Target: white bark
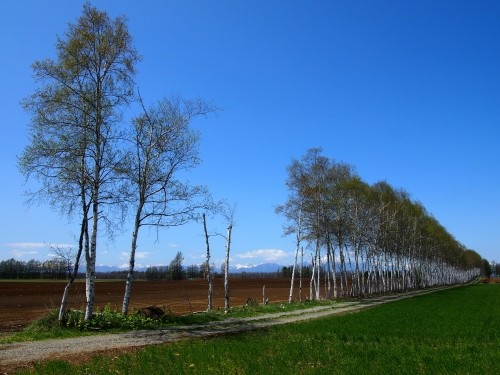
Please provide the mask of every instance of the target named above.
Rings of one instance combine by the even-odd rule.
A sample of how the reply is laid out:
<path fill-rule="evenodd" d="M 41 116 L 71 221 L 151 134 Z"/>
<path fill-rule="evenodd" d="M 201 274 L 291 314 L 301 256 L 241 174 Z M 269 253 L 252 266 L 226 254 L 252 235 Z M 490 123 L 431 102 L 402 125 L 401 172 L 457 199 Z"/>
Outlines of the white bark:
<path fill-rule="evenodd" d="M 321 257 L 320 250 L 319 239 L 317 239 L 316 244 L 316 260 L 315 260 L 317 276 L 317 280 L 315 281 L 316 293 L 316 300 L 320 300 L 321 296 L 320 295 L 320 284 L 321 278 L 320 280 L 321 272 L 320 273 L 321 265 Z"/>
<path fill-rule="evenodd" d="M 296 237 L 296 249 L 294 262 L 292 270 L 291 281 L 289 296 L 288 302 L 291 303 L 293 302 L 294 280 L 297 263 L 299 248 L 300 250 L 301 234 L 301 214 L 299 211 L 299 217 L 297 230 Z"/>
<path fill-rule="evenodd" d="M 206 267 L 208 286 L 208 302 L 207 311 L 211 311 L 213 306 L 213 284 L 211 272 L 210 261 L 210 257 L 209 236 L 207 231 L 206 220 L 206 216 L 204 212 L 202 216 L 203 220 L 203 223 L 205 236 L 206 248 L 207 249 L 206 254 Z"/>
<path fill-rule="evenodd" d="M 131 294 L 132 283 L 133 279 L 135 263 L 135 255 L 137 247 L 137 240 L 139 232 L 140 226 L 140 220 L 142 208 L 142 201 L 137 209 L 132 237 L 130 257 L 129 260 L 129 267 L 127 275 L 124 295 L 122 307 L 122 314 L 127 315 L 128 313 Z"/>
<path fill-rule="evenodd" d="M 69 281 L 65 287 L 63 294 L 59 311 L 58 319 L 60 322 L 64 320 L 66 312 L 67 301 L 71 287 L 78 273 L 79 265 L 81 254 L 84 248 L 85 244 L 88 244 L 87 219 L 86 213 L 84 213 L 84 217 L 82 221 L 81 231 L 80 235 L 79 244 L 79 248 L 76 256 L 74 265 L 73 270 L 70 275 Z"/>
<path fill-rule="evenodd" d="M 60 307 L 58 317 L 59 322 L 62 322 L 64 320 L 66 311 L 67 301 L 70 289 L 73 281 L 70 278 L 70 280 L 66 285 L 64 289 L 63 296 L 62 298 Z"/>
<path fill-rule="evenodd" d="M 314 291 L 315 277 L 316 263 L 313 255 L 311 253 L 311 264 L 312 272 L 310 282 L 310 293 L 309 298 L 311 301 L 314 300 Z"/>
<path fill-rule="evenodd" d="M 229 224 L 228 229 L 227 227 L 226 249 L 226 256 L 224 282 L 225 298 L 224 296 L 225 304 L 225 310 L 226 314 L 229 311 L 230 307 L 230 293 L 228 276 L 229 268 L 229 262 L 230 250 L 231 240 L 232 224 Z"/>
<path fill-rule="evenodd" d="M 93 224 L 92 229 L 92 233 L 90 239 L 90 247 L 86 253 L 86 303 L 85 320 L 89 320 L 92 318 L 93 314 L 95 295 L 95 271 L 96 259 L 97 237 L 98 218 L 99 212 L 98 208 L 99 190 L 97 185 L 94 189 L 93 216 L 92 220 Z M 99 168 L 96 168 L 96 175 L 99 176 Z"/>
<path fill-rule="evenodd" d="M 291 282 L 289 294 L 288 303 L 292 303 L 293 301 L 294 283 L 295 269 L 296 271 L 297 262 L 299 247 L 299 243 L 297 243 L 297 247 L 296 249 L 294 263 L 292 269 Z"/>
<path fill-rule="evenodd" d="M 302 246 L 301 248 L 301 264 L 299 272 L 299 301 L 302 302 L 302 283 L 303 265 L 303 259 L 304 251 Z"/>

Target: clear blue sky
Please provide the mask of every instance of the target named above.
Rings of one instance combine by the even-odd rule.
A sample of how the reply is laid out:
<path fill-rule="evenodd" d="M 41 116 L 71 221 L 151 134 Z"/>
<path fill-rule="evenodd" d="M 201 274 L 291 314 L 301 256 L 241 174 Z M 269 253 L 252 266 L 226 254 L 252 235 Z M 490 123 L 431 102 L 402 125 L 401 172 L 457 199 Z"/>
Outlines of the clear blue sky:
<path fill-rule="evenodd" d="M 282 237 L 283 220 L 274 213 L 274 207 L 286 200 L 286 168 L 292 158 L 300 158 L 309 147 L 322 147 L 326 156 L 354 165 L 359 175 L 370 184 L 383 179 L 396 187 L 404 188 L 462 243 L 487 259 L 500 261 L 500 1 L 190 1 L 101 1 L 91 3 L 113 16 L 125 15 L 137 49 L 144 59 L 138 67 L 137 82 L 147 102 L 175 93 L 188 97 L 202 97 L 225 109 L 216 117 L 194 123 L 202 132 L 201 156 L 204 163 L 190 175 L 191 181 L 208 185 L 215 196 L 237 204 L 231 262 L 253 264 L 267 262 L 290 263 L 294 239 Z M 30 64 L 36 60 L 54 56 L 56 36 L 63 36 L 69 22 L 74 22 L 81 13 L 83 1 L 16 1 L 3 2 L 0 17 L 0 45 L 3 52 L 0 61 L 0 103 L 2 131 L 0 138 L 1 203 L 0 230 L 0 259 L 47 259 L 48 244 L 74 244 L 78 226 L 43 205 L 27 207 L 22 196 L 24 180 L 16 168 L 16 158 L 28 142 L 27 129 L 29 118 L 18 103 L 35 90 Z M 155 233 L 143 229 L 139 244 L 139 265 L 169 263 L 177 251 L 183 251 L 186 264 L 201 263 L 205 249 L 201 224 L 160 231 L 157 243 Z M 97 264 L 118 265 L 126 263 L 131 231 L 125 228 L 113 242 L 100 238 Z M 222 262 L 224 242 L 213 238 L 213 261 Z M 208 221 L 209 229 L 223 232 L 226 224 L 216 219 Z"/>

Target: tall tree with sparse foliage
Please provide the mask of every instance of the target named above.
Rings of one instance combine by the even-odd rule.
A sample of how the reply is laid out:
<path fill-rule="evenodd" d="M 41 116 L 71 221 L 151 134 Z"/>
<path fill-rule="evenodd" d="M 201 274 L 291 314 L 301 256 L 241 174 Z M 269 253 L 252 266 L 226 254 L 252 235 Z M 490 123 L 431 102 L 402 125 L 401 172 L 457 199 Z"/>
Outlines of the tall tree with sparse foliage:
<path fill-rule="evenodd" d="M 25 108 L 32 113 L 31 132 L 31 142 L 20 158 L 21 171 L 27 175 L 36 177 L 43 187 L 31 195 L 40 197 L 57 207 L 63 207 L 73 215 L 78 212 L 86 223 L 81 225 L 89 235 L 85 237 L 86 283 L 86 296 L 87 300 L 85 318 L 90 319 L 93 313 L 95 286 L 95 268 L 99 222 L 113 224 L 113 210 L 117 195 L 116 188 L 115 171 L 122 161 L 121 146 L 123 135 L 120 109 L 132 100 L 136 62 L 140 61 L 123 17 L 112 19 L 105 13 L 85 3 L 82 14 L 75 23 L 70 24 L 64 38 L 58 38 L 56 45 L 57 58 L 37 61 L 33 64 L 34 76 L 41 85 L 32 96 L 23 101 Z M 82 207 L 81 211 L 74 209 L 78 206 Z"/>
<path fill-rule="evenodd" d="M 213 281 L 212 272 L 210 264 L 210 260 L 211 254 L 210 255 L 209 235 L 207 230 L 206 219 L 206 215 L 204 212 L 202 215 L 203 226 L 205 238 L 206 248 L 206 259 L 204 263 L 204 269 L 208 283 L 208 298 L 207 311 L 211 311 L 213 304 Z"/>
<path fill-rule="evenodd" d="M 195 218 L 200 210 L 210 210 L 213 206 L 206 186 L 192 185 L 180 179 L 179 175 L 196 167 L 200 161 L 198 150 L 199 134 L 189 127 L 193 118 L 214 112 L 216 108 L 202 100 L 184 100 L 176 97 L 159 101 L 156 105 L 146 108 L 141 99 L 142 114 L 133 120 L 133 130 L 129 137 L 131 146 L 129 154 L 121 168 L 121 173 L 130 187 L 128 198 L 135 212 L 128 271 L 122 308 L 122 313 L 127 314 L 129 305 L 139 231 L 142 226 L 165 227 L 179 226 Z"/>
<path fill-rule="evenodd" d="M 235 223 L 234 218 L 236 207 L 236 205 L 232 206 L 226 205 L 226 206 L 222 213 L 226 220 L 228 224 L 227 231 L 227 235 L 225 236 L 226 242 L 225 250 L 224 277 L 224 290 L 225 312 L 227 313 L 230 308 L 230 298 L 229 275 L 229 267 L 230 255 L 232 230 Z"/>

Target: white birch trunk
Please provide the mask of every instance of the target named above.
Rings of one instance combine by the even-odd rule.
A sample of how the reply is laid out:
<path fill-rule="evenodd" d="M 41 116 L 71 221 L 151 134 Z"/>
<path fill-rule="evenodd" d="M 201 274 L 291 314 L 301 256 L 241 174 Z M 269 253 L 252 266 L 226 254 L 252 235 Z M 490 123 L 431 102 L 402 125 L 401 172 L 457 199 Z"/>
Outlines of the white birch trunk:
<path fill-rule="evenodd" d="M 92 318 L 93 314 L 95 295 L 95 257 L 90 257 L 87 263 L 86 270 L 86 303 L 85 320 L 89 320 Z"/>
<path fill-rule="evenodd" d="M 294 278 L 297 264 L 298 254 L 300 247 L 300 229 L 298 229 L 296 247 L 295 257 L 293 266 L 292 270 L 291 281 L 288 303 L 292 303 L 293 301 L 294 282 Z"/>
<path fill-rule="evenodd" d="M 297 245 L 294 263 L 292 269 L 291 281 L 289 295 L 288 302 L 289 304 L 293 302 L 294 281 L 294 279 L 297 262 L 298 253 L 299 249 Z"/>
<path fill-rule="evenodd" d="M 83 154 L 80 165 L 80 188 L 82 215 L 82 220 L 81 224 L 78 248 L 73 269 L 68 282 L 64 290 L 59 311 L 58 319 L 61 323 L 64 320 L 66 312 L 67 301 L 72 284 L 76 278 L 78 272 L 80 259 L 85 247 L 85 254 L 87 253 L 88 241 L 88 212 L 89 208 L 87 204 L 85 192 L 85 152 Z"/>
<path fill-rule="evenodd" d="M 303 259 L 304 251 L 302 246 L 301 248 L 301 264 L 299 272 L 299 301 L 302 302 L 302 283 L 303 265 Z"/>
<path fill-rule="evenodd" d="M 331 298 L 331 284 L 330 280 L 331 270 L 331 255 L 328 249 L 327 250 L 327 268 L 325 276 L 326 292 L 325 294 L 326 300 L 330 300 Z"/>
<path fill-rule="evenodd" d="M 301 211 L 299 211 L 299 215 L 297 228 L 296 237 L 296 249 L 294 262 L 292 272 L 291 279 L 291 283 L 288 302 L 291 303 L 293 302 L 294 280 L 297 263 L 298 254 L 302 235 L 301 234 Z"/>
<path fill-rule="evenodd" d="M 314 296 L 313 289 L 315 281 L 315 271 L 316 267 L 314 257 L 311 253 L 311 262 L 312 272 L 310 282 L 310 294 L 309 298 L 312 302 L 314 300 Z"/>
<path fill-rule="evenodd" d="M 225 310 L 226 314 L 229 310 L 230 308 L 230 294 L 228 277 L 229 267 L 229 260 L 230 250 L 231 240 L 232 224 L 230 224 L 227 229 L 226 250 L 225 276 L 224 283 L 225 295 L 224 300 L 225 298 Z"/>
<path fill-rule="evenodd" d="M 87 218 L 85 214 L 84 214 L 79 242 L 79 247 L 78 252 L 75 258 L 75 262 L 74 264 L 73 271 L 70 276 L 70 278 L 64 290 L 59 311 L 58 319 L 61 323 L 64 320 L 66 312 L 67 301 L 71 287 L 78 273 L 79 263 L 83 249 L 84 244 L 83 241 L 88 241 L 88 232 L 86 231 L 87 225 Z"/>
<path fill-rule="evenodd" d="M 126 278 L 126 282 L 124 295 L 122 307 L 122 314 L 127 315 L 128 313 L 131 294 L 131 290 L 134 272 L 135 262 L 135 256 L 137 245 L 137 240 L 139 232 L 140 226 L 140 220 L 143 204 L 142 199 L 136 211 L 136 215 L 134 224 L 134 228 L 132 236 L 130 256 L 128 273 Z"/>
<path fill-rule="evenodd" d="M 69 281 L 65 286 L 62 298 L 58 316 L 58 321 L 61 322 L 65 319 L 66 308 L 67 304 L 67 300 L 69 293 L 73 281 L 71 278 Z"/>
<path fill-rule="evenodd" d="M 90 240 L 90 249 L 86 253 L 86 303 L 85 320 L 89 320 L 92 318 L 93 314 L 95 295 L 95 273 L 96 257 L 97 237 L 98 217 L 99 213 L 97 200 L 93 202 L 93 223 L 92 232 Z M 94 199 L 98 200 L 98 197 L 94 197 Z"/>
<path fill-rule="evenodd" d="M 354 272 L 356 282 L 356 286 L 355 289 L 353 284 L 353 292 L 356 296 L 361 294 L 361 274 L 359 266 L 359 251 L 357 248 L 354 255 L 355 259 L 355 274 Z"/>
<path fill-rule="evenodd" d="M 83 233 L 82 233 L 80 237 L 79 249 L 75 259 L 74 267 L 67 284 L 66 284 L 61 301 L 58 317 L 58 322 L 63 322 L 66 316 L 66 310 L 67 302 L 70 290 L 75 279 L 77 275 L 79 266 L 79 261 L 81 256 L 82 250 L 82 239 Z M 82 232 L 85 230 L 82 225 Z"/>
<path fill-rule="evenodd" d="M 321 259 L 320 260 L 321 255 L 320 252 L 319 239 L 317 239 L 316 248 L 316 257 L 317 273 L 316 290 L 316 299 L 319 301 L 321 297 L 320 294 L 320 281 L 321 271 L 320 273 Z"/>
<path fill-rule="evenodd" d="M 330 245 L 328 231 L 326 235 L 327 241 L 326 240 L 327 254 L 327 262 L 326 287 L 326 298 L 327 300 L 331 299 L 331 284 L 330 279 L 332 272 L 332 260 L 331 247 Z"/>
<path fill-rule="evenodd" d="M 338 295 L 338 286 L 336 276 L 336 266 L 335 247 L 330 244 L 331 248 L 332 264 L 332 272 L 333 286 L 334 294 L 333 292 L 334 299 L 337 299 Z"/>
<path fill-rule="evenodd" d="M 206 217 L 204 213 L 203 212 L 202 218 L 203 216 L 203 223 L 205 236 L 206 248 L 207 249 L 206 256 L 206 267 L 208 286 L 208 300 L 207 311 L 211 311 L 213 306 L 213 283 L 211 275 L 210 258 L 209 236 L 208 235 L 206 223 Z"/>

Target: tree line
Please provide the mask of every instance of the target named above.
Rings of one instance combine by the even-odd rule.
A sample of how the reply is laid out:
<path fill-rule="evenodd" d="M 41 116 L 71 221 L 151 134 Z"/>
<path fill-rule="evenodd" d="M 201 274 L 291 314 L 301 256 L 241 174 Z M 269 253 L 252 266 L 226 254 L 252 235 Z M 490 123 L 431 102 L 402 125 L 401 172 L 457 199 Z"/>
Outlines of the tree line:
<path fill-rule="evenodd" d="M 0 279 L 11 279 L 15 280 L 32 279 L 44 279 L 67 280 L 73 271 L 72 264 L 63 259 L 53 259 L 45 261 L 41 261 L 33 259 L 26 261 L 12 259 L 0 261 Z M 180 253 L 178 253 L 172 262 L 167 265 L 157 265 L 149 266 L 144 270 L 137 270 L 134 277 L 139 280 L 174 280 L 197 279 L 206 279 L 208 270 L 205 264 L 185 266 L 177 263 Z M 290 278 L 292 271 L 292 266 L 285 266 L 273 272 L 247 272 L 231 273 L 231 278 Z M 127 269 L 120 271 L 114 271 L 102 272 L 96 271 L 96 279 L 102 279 L 125 280 L 128 273 Z M 311 276 L 312 266 L 304 266 L 303 276 L 307 278 Z M 224 277 L 224 271 L 221 267 L 221 272 L 212 272 L 212 277 L 216 278 L 220 278 Z M 85 277 L 85 272 L 78 272 L 77 277 Z M 211 270 L 215 269 L 215 265 L 211 265 Z"/>
<path fill-rule="evenodd" d="M 54 259 L 43 261 L 32 259 L 26 262 L 11 258 L 11 259 L 0 261 L 0 279 L 67 279 L 70 270 L 66 261 L 59 259 Z"/>
<path fill-rule="evenodd" d="M 29 279 L 44 279 L 67 280 L 72 271 L 72 264 L 68 265 L 65 261 L 55 259 L 53 260 L 41 261 L 33 259 L 26 261 L 12 259 L 0 261 L 0 279 L 14 279 L 18 280 Z M 178 280 L 202 278 L 206 277 L 203 266 L 195 265 L 190 265 L 186 267 L 171 264 L 169 265 L 148 266 L 144 271 L 135 271 L 135 278 L 143 280 Z M 125 280 L 128 273 L 127 269 L 122 271 L 96 272 L 96 278 L 101 279 L 110 279 Z M 84 277 L 84 272 L 77 272 L 78 277 Z"/>
<path fill-rule="evenodd" d="M 477 253 L 457 241 L 425 208 L 420 202 L 411 199 L 409 193 L 402 189 L 396 189 L 386 182 L 382 181 L 369 185 L 358 176 L 351 165 L 333 160 L 323 155 L 321 148 L 309 149 L 300 160 L 293 160 L 287 169 L 288 175 L 286 183 L 289 191 L 288 200 L 275 210 L 286 219 L 285 234 L 294 235 L 296 247 L 289 301 L 293 300 L 293 284 L 299 257 L 303 261 L 304 255 L 313 267 L 310 282 L 310 299 L 360 296 L 376 293 L 400 291 L 446 284 L 463 283 L 483 273 L 488 262 Z"/>

